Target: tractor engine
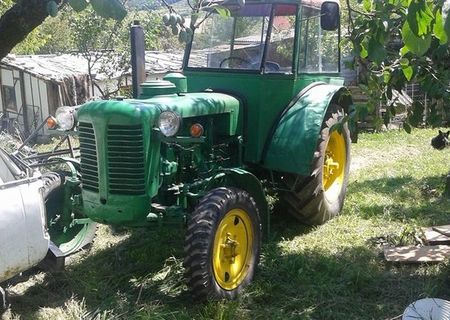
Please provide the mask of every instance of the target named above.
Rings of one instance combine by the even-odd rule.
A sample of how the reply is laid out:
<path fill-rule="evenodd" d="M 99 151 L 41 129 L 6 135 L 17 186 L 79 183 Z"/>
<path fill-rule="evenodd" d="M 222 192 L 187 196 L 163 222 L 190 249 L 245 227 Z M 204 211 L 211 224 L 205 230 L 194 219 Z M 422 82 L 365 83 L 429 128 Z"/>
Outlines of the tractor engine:
<path fill-rule="evenodd" d="M 240 138 L 240 101 L 232 96 L 214 92 L 192 93 L 177 92 L 177 87 L 168 81 L 157 81 L 143 84 L 142 99 L 109 101 L 96 101 L 88 103 L 78 109 L 77 114 L 81 159 L 82 201 L 82 211 L 94 221 L 115 225 L 144 226 L 169 212 L 182 212 L 192 205 L 190 199 L 196 200 L 194 194 L 203 187 L 206 178 L 219 168 L 236 166 L 239 162 Z M 164 84 L 167 88 L 162 96 L 161 88 Z"/>

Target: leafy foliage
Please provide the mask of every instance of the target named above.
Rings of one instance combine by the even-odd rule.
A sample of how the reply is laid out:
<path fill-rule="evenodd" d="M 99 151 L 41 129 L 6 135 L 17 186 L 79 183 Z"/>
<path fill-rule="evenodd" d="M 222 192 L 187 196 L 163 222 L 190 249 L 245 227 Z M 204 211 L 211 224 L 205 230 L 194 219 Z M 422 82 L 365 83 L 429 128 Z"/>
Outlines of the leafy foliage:
<path fill-rule="evenodd" d="M 390 118 L 396 114 L 396 106 L 401 105 L 394 90 L 401 91 L 409 83 L 420 83 L 427 96 L 431 100 L 431 104 L 427 105 L 426 117 L 424 117 L 425 106 L 416 100 L 408 109 L 408 121 L 404 127 L 408 131 L 413 126 L 417 126 L 423 124 L 440 125 L 446 113 L 450 113 L 450 62 L 450 53 L 448 44 L 448 39 L 450 35 L 450 20 L 447 14 L 450 4 L 441 0 L 386 0 L 382 1 L 360 0 L 358 8 L 352 7 L 349 0 L 347 0 L 349 30 L 347 39 L 352 45 L 354 55 L 362 67 L 366 69 L 366 83 L 361 87 L 369 94 L 369 111 L 374 110 L 377 104 L 387 105 L 387 114 L 383 121 L 388 122 Z"/>
<path fill-rule="evenodd" d="M 36 53 L 45 45 L 49 38 L 49 36 L 44 32 L 40 32 L 42 31 L 38 29 L 34 29 L 28 36 L 28 37 L 14 48 L 13 53 L 18 54 L 32 54 Z M 0 16 L 9 9 L 13 6 L 14 2 L 13 0 L 2 0 L 0 3 Z"/>
<path fill-rule="evenodd" d="M 130 71 L 130 51 L 129 28 L 133 20 L 139 20 L 141 25 L 146 32 L 146 48 L 149 50 L 159 50 L 173 48 L 173 43 L 177 43 L 176 38 L 167 31 L 160 20 L 158 13 L 139 11 L 130 12 L 126 18 L 121 21 L 116 21 L 98 16 L 93 9 L 88 8 L 78 13 L 66 12 L 66 21 L 68 21 L 70 32 L 70 40 L 72 47 L 86 59 L 88 63 L 89 74 L 94 78 L 93 74 L 98 71 L 107 76 L 110 81 L 110 88 L 101 88 L 97 86 L 103 97 L 106 98 L 118 92 L 122 86 L 125 79 L 125 75 Z"/>

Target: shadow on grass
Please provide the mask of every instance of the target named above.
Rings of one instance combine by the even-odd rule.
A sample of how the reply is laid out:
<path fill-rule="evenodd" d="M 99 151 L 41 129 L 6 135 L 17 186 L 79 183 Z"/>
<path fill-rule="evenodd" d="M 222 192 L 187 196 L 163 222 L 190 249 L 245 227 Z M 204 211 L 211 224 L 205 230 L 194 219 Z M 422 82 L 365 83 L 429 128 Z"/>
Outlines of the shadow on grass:
<path fill-rule="evenodd" d="M 26 319 L 35 318 L 40 308 L 64 308 L 69 300 L 74 297 L 79 301 L 83 301 L 89 313 L 81 316 L 88 318 L 93 318 L 111 311 L 122 318 L 136 317 L 142 313 L 146 316 L 167 318 L 161 315 L 176 314 L 176 319 L 184 318 L 189 319 L 196 315 L 208 319 L 218 312 L 214 306 L 216 302 L 205 304 L 195 304 L 188 292 L 184 282 L 182 265 L 184 232 L 180 232 L 183 227 L 175 227 L 171 229 L 166 227 L 156 231 L 142 230 L 130 230 L 131 235 L 118 244 L 88 255 L 77 262 L 68 266 L 64 272 L 56 273 L 47 273 L 42 281 L 30 286 L 23 294 L 11 296 L 12 311 Z M 312 228 L 299 224 L 295 219 L 281 211 L 274 216 L 270 243 L 274 244 L 281 239 L 289 239 L 307 232 Z M 232 308 L 236 302 L 231 302 L 225 309 Z"/>
<path fill-rule="evenodd" d="M 84 316 L 90 319 L 106 310 L 116 309 L 124 315 L 131 311 L 136 311 L 144 304 L 148 303 L 153 305 L 178 303 L 185 303 L 190 298 L 185 291 L 182 276 L 181 260 L 184 234 L 177 229 L 171 230 L 162 229 L 157 231 L 139 230 L 132 230 L 130 237 L 116 245 L 86 256 L 80 261 L 68 266 L 64 272 L 50 274 L 46 274 L 44 281 L 29 288 L 24 294 L 11 297 L 12 311 L 19 314 L 26 319 L 36 318 L 36 312 L 43 307 L 55 308 L 64 306 L 67 301 L 74 297 L 80 302 L 83 298 L 86 308 L 93 313 Z"/>
<path fill-rule="evenodd" d="M 265 254 L 258 276 L 249 293 L 255 306 L 254 311 L 260 319 L 264 319 L 264 314 L 270 314 L 270 319 L 381 319 L 392 318 L 402 313 L 408 304 L 415 300 L 428 296 L 446 298 L 450 297 L 450 283 L 448 278 L 449 266 L 445 265 L 434 266 L 427 270 L 416 267 L 391 265 L 383 261 L 378 250 L 364 246 L 357 246 L 343 249 L 338 252 L 304 250 L 297 252 L 283 252 L 272 246 Z"/>
<path fill-rule="evenodd" d="M 417 179 L 411 176 L 401 177 L 389 177 L 378 179 L 352 182 L 349 186 L 347 192 L 348 196 L 347 205 L 353 205 L 357 210 L 357 215 L 363 218 L 368 219 L 379 216 L 384 216 L 390 219 L 401 221 L 405 221 L 413 219 L 419 220 L 423 223 L 431 225 L 436 224 L 448 223 L 450 211 L 450 200 L 442 196 L 442 192 L 445 184 L 445 175 L 440 176 L 434 176 Z M 388 200 L 388 204 L 379 201 L 381 196 Z"/>
<path fill-rule="evenodd" d="M 332 250 L 323 248 L 313 250 L 304 246 L 296 246 L 295 241 L 303 241 L 300 236 L 315 230 L 310 227 L 304 226 L 285 213 L 282 207 L 278 207 L 273 217 L 271 239 L 263 246 L 261 263 L 253 283 L 237 301 L 222 301 L 200 304 L 193 302 L 184 285 L 182 262 L 183 233 L 179 227 L 171 230 L 163 229 L 156 231 L 133 230 L 130 237 L 118 244 L 86 256 L 78 263 L 69 266 L 65 272 L 46 275 L 44 280 L 30 287 L 24 294 L 12 297 L 12 310 L 26 319 L 36 318 L 41 308 L 65 308 L 72 297 L 84 302 L 84 313 L 77 315 L 81 318 L 130 319 L 340 319 L 382 319 L 399 315 L 410 302 L 426 296 L 450 298 L 449 266 L 445 264 L 424 267 L 396 266 L 386 264 L 380 255 L 380 250 L 370 246 L 351 246 Z M 352 183 L 348 193 L 382 193 L 402 199 L 412 196 L 401 186 L 418 184 L 413 178 L 404 177 Z M 403 219 L 403 215 L 410 217 L 424 217 L 428 214 L 425 207 L 402 209 L 400 205 L 392 214 L 393 218 Z M 360 206 L 359 210 L 365 219 L 381 213 L 385 208 L 375 203 Z M 421 180 L 419 184 L 434 186 L 440 183 L 441 176 Z M 280 241 L 294 240 L 292 249 L 283 248 Z"/>

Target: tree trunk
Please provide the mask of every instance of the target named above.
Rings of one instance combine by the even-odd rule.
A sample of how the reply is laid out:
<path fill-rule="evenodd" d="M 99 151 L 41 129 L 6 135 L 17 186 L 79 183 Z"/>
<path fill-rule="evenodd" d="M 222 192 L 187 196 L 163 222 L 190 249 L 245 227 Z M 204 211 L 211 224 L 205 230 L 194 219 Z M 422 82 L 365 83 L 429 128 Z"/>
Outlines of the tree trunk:
<path fill-rule="evenodd" d="M 15 4 L 0 17 L 0 60 L 4 57 L 19 43 L 25 39 L 27 35 L 43 22 L 48 15 L 47 8 L 47 4 L 49 0 L 18 0 Z M 60 0 L 54 1 L 60 4 Z"/>

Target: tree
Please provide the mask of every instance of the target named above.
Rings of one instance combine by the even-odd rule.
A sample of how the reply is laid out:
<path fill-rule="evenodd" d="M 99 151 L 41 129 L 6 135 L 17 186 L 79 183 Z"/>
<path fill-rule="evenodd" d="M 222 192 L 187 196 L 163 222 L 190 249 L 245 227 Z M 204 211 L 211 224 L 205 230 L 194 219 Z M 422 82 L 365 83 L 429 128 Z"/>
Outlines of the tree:
<path fill-rule="evenodd" d="M 423 124 L 440 125 L 443 114 L 450 112 L 450 53 L 448 42 L 450 35 L 450 20 L 447 14 L 449 5 L 442 0 L 387 0 L 383 1 L 359 0 L 361 6 L 358 10 L 347 0 L 348 18 L 348 40 L 352 45 L 354 55 L 360 64 L 364 64 L 367 69 L 367 82 L 362 87 L 367 93 L 369 97 L 369 111 L 374 110 L 376 104 L 381 103 L 388 107 L 384 120 L 386 124 L 396 113 L 396 108 L 399 104 L 395 97 L 394 90 L 401 91 L 409 83 L 420 83 L 432 102 L 428 107 L 426 119 L 424 119 L 424 105 L 416 100 L 408 110 L 408 117 L 404 126 L 405 130 L 409 132 L 412 126 L 417 126 Z"/>
<path fill-rule="evenodd" d="M 47 10 L 47 6 L 48 0 L 17 0 L 0 18 L 0 43 L 2 44 L 0 47 L 0 59 L 6 56 L 16 45 L 22 41 L 38 26 L 44 21 L 49 14 Z M 62 0 L 57 0 L 55 3 L 60 4 Z"/>
<path fill-rule="evenodd" d="M 0 9 L 8 8 L 0 17 L 0 60 L 8 54 L 15 46 L 21 42 L 38 26 L 42 24 L 49 15 L 56 16 L 57 12 L 65 5 L 66 1 L 58 0 L 18 0 L 11 6 L 11 0 L 6 0 Z M 126 16 L 126 11 L 122 3 L 117 0 L 91 0 L 89 3 L 97 14 L 105 18 L 110 18 L 118 20 L 122 20 Z M 68 2 L 75 11 L 83 11 L 89 4 L 84 0 L 68 0 Z"/>

